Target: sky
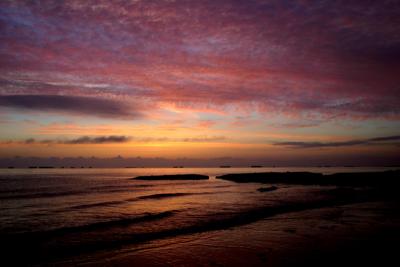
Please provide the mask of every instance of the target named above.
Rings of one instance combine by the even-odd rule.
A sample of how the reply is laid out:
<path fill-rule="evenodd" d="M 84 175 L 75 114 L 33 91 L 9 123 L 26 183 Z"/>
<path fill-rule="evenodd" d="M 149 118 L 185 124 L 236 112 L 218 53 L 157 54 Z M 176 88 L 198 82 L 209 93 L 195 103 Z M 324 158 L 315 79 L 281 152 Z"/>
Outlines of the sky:
<path fill-rule="evenodd" d="M 333 164 L 351 162 L 394 164 L 400 162 L 400 6 L 397 0 L 369 1 L 297 0 L 143 0 L 121 1 L 84 0 L 58 1 L 5 1 L 0 1 L 0 157 L 113 157 L 184 158 L 205 159 L 230 157 L 291 164 L 319 158 Z"/>

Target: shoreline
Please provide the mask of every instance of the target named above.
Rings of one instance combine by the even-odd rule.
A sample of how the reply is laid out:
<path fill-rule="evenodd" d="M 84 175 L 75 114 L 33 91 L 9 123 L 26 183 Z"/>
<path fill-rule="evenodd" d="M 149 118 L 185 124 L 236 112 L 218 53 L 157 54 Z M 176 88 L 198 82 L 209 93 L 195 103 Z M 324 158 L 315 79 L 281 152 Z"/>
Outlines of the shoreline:
<path fill-rule="evenodd" d="M 104 251 L 94 255 L 56 262 L 54 266 L 68 266 L 76 264 L 84 266 L 149 266 L 158 267 L 167 265 L 180 266 L 280 266 L 341 266 L 351 264 L 355 266 L 374 263 L 378 266 L 390 266 L 385 264 L 395 265 L 400 262 L 394 244 L 399 241 L 400 233 L 397 226 L 400 222 L 400 218 L 393 213 L 389 216 L 382 214 L 382 210 L 392 210 L 387 202 L 366 202 L 287 213 L 229 229 L 200 233 L 195 236 L 177 236 L 170 239 L 164 239 L 113 251 Z M 356 213 L 359 220 L 354 219 Z"/>

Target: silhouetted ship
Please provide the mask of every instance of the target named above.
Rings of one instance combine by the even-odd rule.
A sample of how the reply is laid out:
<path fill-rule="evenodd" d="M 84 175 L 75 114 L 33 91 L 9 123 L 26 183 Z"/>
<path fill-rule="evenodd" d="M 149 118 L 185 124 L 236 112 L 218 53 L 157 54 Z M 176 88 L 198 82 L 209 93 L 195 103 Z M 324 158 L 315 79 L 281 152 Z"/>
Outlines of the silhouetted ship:
<path fill-rule="evenodd" d="M 231 168 L 231 166 L 229 165 L 224 165 L 220 166 L 220 168 Z"/>
<path fill-rule="evenodd" d="M 249 167 L 254 168 L 260 168 L 264 166 L 259 165 L 252 165 Z"/>

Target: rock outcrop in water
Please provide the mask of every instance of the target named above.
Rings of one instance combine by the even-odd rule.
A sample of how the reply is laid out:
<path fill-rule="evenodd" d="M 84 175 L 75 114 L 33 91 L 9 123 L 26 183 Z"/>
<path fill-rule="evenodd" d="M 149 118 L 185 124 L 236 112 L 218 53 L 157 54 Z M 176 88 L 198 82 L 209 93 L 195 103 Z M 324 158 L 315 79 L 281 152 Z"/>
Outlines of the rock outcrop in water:
<path fill-rule="evenodd" d="M 271 186 L 269 187 L 262 187 L 257 189 L 257 191 L 262 192 L 267 192 L 274 191 L 278 189 L 276 186 Z"/>
<path fill-rule="evenodd" d="M 362 186 L 385 187 L 400 186 L 400 170 L 392 170 L 394 171 L 374 172 L 338 173 L 326 175 L 321 173 L 303 172 L 275 172 L 228 174 L 215 177 L 218 179 L 222 179 L 240 183 L 247 183 L 251 182 L 264 183 L 280 183 L 287 184 L 310 185 L 326 185 L 349 186 Z"/>
<path fill-rule="evenodd" d="M 159 175 L 143 176 L 139 176 L 131 179 L 142 180 L 205 180 L 209 179 L 209 176 L 196 174 L 175 174 L 173 175 Z"/>
<path fill-rule="evenodd" d="M 321 173 L 301 172 L 265 172 L 261 173 L 250 173 L 228 174 L 215 177 L 221 179 L 232 181 L 239 183 L 247 183 L 251 182 L 266 183 L 315 183 L 318 181 L 320 181 L 323 176 Z"/>

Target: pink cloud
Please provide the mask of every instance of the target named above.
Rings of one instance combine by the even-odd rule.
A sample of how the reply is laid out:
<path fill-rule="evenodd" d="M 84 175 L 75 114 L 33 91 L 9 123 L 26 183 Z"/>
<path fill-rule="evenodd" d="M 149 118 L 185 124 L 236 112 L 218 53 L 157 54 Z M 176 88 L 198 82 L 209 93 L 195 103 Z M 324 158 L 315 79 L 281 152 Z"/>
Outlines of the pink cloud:
<path fill-rule="evenodd" d="M 400 46 L 397 40 L 400 33 L 395 14 L 398 8 L 390 2 L 371 4 L 367 7 L 360 1 L 321 1 L 317 4 L 298 1 L 288 4 L 276 0 L 267 2 L 194 1 L 136 1 L 130 4 L 118 4 L 100 1 L 69 1 L 52 5 L 36 5 L 19 1 L 2 3 L 1 21 L 1 95 L 64 95 L 70 97 L 100 96 L 122 104 L 127 99 L 145 104 L 142 110 L 151 112 L 155 107 L 169 106 L 188 112 L 216 112 L 229 116 L 227 110 L 234 106 L 233 110 L 246 113 L 255 110 L 263 114 L 276 114 L 302 118 L 339 116 L 353 119 L 368 118 L 381 118 L 398 119 L 400 112 L 400 97 L 398 91 Z"/>

